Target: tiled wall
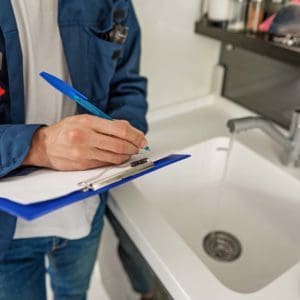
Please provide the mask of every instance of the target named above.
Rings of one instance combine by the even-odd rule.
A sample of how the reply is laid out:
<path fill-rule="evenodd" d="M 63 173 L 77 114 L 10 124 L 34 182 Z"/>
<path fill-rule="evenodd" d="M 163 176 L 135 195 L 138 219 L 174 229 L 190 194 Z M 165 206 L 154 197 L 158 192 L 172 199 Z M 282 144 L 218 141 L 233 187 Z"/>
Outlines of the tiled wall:
<path fill-rule="evenodd" d="M 194 24 L 200 15 L 200 7 L 201 0 L 133 0 L 142 29 L 143 37 L 142 73 L 149 78 L 149 101 L 151 110 L 157 108 L 173 103 L 191 99 L 208 94 L 210 87 L 213 67 L 218 61 L 220 46 L 219 42 L 194 34 Z"/>

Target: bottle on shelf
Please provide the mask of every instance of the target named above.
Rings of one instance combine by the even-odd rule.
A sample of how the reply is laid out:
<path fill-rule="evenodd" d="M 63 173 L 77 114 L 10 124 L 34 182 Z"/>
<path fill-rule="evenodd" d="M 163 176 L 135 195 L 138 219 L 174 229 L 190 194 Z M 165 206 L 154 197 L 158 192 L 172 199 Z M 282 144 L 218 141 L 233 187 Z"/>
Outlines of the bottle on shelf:
<path fill-rule="evenodd" d="M 265 10 L 265 1 L 263 0 L 250 0 L 248 12 L 247 29 L 248 30 L 251 32 L 255 33 L 259 31 L 259 26 L 262 22 L 264 20 Z"/>
<path fill-rule="evenodd" d="M 248 0 L 232 0 L 232 11 L 229 22 L 228 29 L 230 31 L 240 32 L 245 30 L 247 15 L 248 4 Z"/>
<path fill-rule="evenodd" d="M 209 0 L 208 3 L 208 23 L 209 25 L 221 28 L 226 29 L 228 25 L 231 11 L 231 4 L 232 6 L 231 0 Z"/>

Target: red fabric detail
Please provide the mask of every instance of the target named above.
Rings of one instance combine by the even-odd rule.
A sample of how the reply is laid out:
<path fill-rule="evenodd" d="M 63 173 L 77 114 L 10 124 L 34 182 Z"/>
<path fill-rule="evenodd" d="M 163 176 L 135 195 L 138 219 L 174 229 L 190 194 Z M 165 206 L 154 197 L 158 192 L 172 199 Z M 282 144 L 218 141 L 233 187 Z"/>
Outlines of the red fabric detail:
<path fill-rule="evenodd" d="M 1 87 L 0 88 L 0 97 L 4 95 L 5 95 L 6 91 L 6 90 Z"/>

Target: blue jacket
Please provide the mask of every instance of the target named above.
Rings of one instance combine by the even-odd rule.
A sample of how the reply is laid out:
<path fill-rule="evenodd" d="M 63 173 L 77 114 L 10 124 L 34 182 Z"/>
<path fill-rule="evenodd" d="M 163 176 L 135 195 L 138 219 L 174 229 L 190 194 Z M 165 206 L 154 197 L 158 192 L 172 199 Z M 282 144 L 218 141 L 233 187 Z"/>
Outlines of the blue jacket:
<path fill-rule="evenodd" d="M 78 0 L 74 1 L 60 0 L 58 10 L 58 24 L 69 70 L 73 85 L 113 118 L 127 120 L 134 126 L 145 132 L 147 128 L 145 117 L 147 109 L 146 98 L 146 80 L 139 75 L 140 47 L 140 29 L 130 0 Z M 24 94 L 22 62 L 22 55 L 17 26 L 10 0 L 0 0 L 0 50 L 3 54 L 3 63 L 0 72 L 0 85 L 8 91 L 5 96 L 0 97 L 0 178 L 6 175 L 20 167 L 30 148 L 31 140 L 34 133 L 41 125 L 25 125 Z M 14 234 L 16 218 L 0 211 L 0 259 L 5 252 Z M 104 32 L 108 32 L 116 22 L 129 28 L 128 38 L 123 45 L 112 43 L 101 38 Z M 83 113 L 84 109 L 78 108 L 78 113 Z M 51 48 L 48 53 L 51 55 Z"/>

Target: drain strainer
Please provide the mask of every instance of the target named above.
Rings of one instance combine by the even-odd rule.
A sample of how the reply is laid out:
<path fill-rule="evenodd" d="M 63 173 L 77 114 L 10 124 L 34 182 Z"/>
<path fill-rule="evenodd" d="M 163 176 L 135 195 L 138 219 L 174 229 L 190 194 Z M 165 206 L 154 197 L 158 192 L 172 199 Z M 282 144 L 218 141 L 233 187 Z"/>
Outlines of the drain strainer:
<path fill-rule="evenodd" d="M 212 258 L 218 261 L 225 262 L 231 262 L 237 260 L 241 256 L 242 250 L 241 244 L 237 238 L 231 234 L 226 232 L 220 231 L 214 231 L 206 235 L 203 241 L 203 246 L 206 253 Z"/>

